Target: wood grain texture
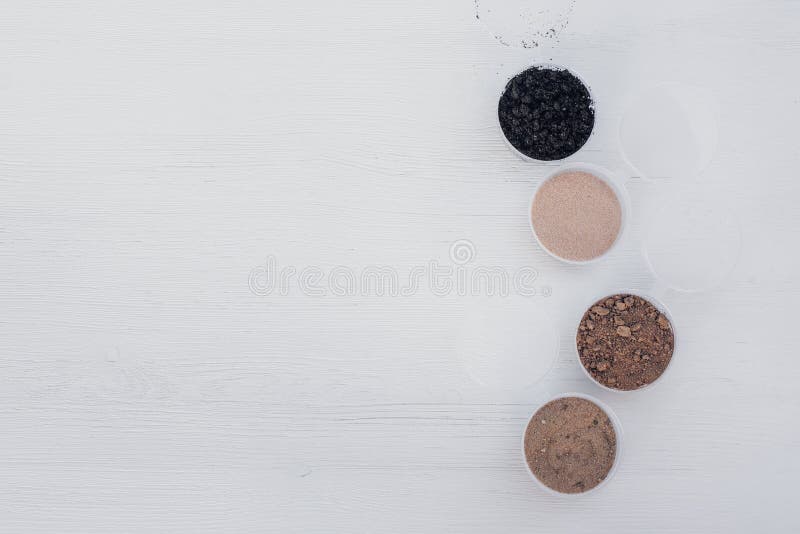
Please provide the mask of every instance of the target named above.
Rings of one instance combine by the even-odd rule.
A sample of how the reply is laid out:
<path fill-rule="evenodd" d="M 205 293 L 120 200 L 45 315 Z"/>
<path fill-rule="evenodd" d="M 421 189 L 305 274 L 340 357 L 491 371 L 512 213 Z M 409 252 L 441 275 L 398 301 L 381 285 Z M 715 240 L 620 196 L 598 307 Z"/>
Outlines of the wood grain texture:
<path fill-rule="evenodd" d="M 476 21 L 473 1 L 295 2 L 81 2 L 8 0 L 0 6 L 0 532 L 571 532 L 798 532 L 795 500 L 800 419 L 797 309 L 800 86 L 800 3 L 793 1 L 578 2 L 559 41 L 530 51 L 503 47 Z M 667 381 L 638 396 L 607 395 L 585 380 L 569 347 L 575 314 L 597 294 L 622 288 L 646 290 L 654 286 L 640 253 L 643 227 L 664 196 L 685 184 L 679 177 L 659 183 L 630 179 L 634 221 L 626 242 L 605 261 L 589 268 L 562 267 L 534 245 L 526 219 L 529 196 L 554 165 L 533 165 L 517 159 L 500 139 L 494 116 L 497 94 L 507 76 L 535 60 L 571 65 L 589 81 L 598 102 L 597 131 L 576 158 L 627 173 L 615 140 L 625 96 L 638 87 L 670 79 L 711 87 L 721 108 L 719 153 L 699 182 L 703 196 L 733 208 L 742 226 L 742 257 L 726 285 L 708 294 L 662 293 L 675 318 L 681 344 Z M 470 240 L 480 265 L 536 269 L 539 294 L 528 301 L 554 318 L 562 343 L 559 359 L 545 380 L 532 388 L 490 388 L 474 381 L 461 354 L 465 317 L 483 307 L 481 298 L 435 295 L 425 286 L 411 296 L 307 296 L 295 287 L 286 295 L 256 296 L 247 285 L 252 270 L 272 255 L 285 267 L 391 266 L 403 273 L 432 260 L 447 264 L 452 242 Z M 561 391 L 583 391 L 604 400 L 616 411 L 625 429 L 623 462 L 612 484 L 583 500 L 558 500 L 541 492 L 527 476 L 521 454 L 521 432 L 538 402 Z M 504 342 L 496 332 L 477 331 L 467 341 Z"/>

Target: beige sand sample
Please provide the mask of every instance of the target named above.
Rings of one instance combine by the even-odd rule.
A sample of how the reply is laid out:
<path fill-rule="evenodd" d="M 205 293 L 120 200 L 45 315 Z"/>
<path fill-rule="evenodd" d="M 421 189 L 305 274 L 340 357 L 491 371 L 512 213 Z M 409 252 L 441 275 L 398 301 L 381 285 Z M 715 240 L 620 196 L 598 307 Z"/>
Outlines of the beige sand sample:
<path fill-rule="evenodd" d="M 536 193 L 531 210 L 531 218 L 534 231 L 541 244 L 553 254 L 564 259 L 574 261 L 586 261 L 594 259 L 602 255 L 612 247 L 620 232 L 622 221 L 622 211 L 619 199 L 608 183 L 594 175 L 584 171 L 566 171 L 555 176 L 543 183 Z"/>
<path fill-rule="evenodd" d="M 617 437 L 612 423 L 604 410 L 591 401 L 577 397 L 565 397 L 549 402 L 536 412 L 530 421 L 525 432 L 524 449 L 526 460 L 531 471 L 545 486 L 562 493 L 582 493 L 599 485 L 609 474 L 615 461 L 617 449 Z"/>

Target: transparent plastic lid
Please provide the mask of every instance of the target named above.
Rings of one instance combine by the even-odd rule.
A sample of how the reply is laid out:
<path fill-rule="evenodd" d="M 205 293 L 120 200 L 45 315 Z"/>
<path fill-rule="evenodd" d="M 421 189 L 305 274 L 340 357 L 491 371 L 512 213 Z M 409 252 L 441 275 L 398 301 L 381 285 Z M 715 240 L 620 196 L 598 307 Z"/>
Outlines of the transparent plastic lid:
<path fill-rule="evenodd" d="M 569 22 L 569 17 L 575 5 L 575 0 L 474 0 L 475 15 L 498 42 L 507 46 L 523 48 L 537 48 L 555 44 Z"/>
<path fill-rule="evenodd" d="M 710 90 L 685 84 L 673 83 L 650 87 L 639 91 L 630 98 L 624 110 L 619 130 L 620 147 L 626 160 L 639 176 L 654 179 L 664 178 L 690 180 L 695 178 L 709 164 L 716 150 L 718 133 L 716 103 Z"/>
<path fill-rule="evenodd" d="M 711 195 L 686 191 L 668 200 L 650 219 L 644 238 L 644 255 L 655 278 L 667 287 L 678 291 L 695 292 L 710 290 L 722 284 L 734 268 L 738 260 L 741 246 L 741 233 L 738 221 L 732 211 L 715 201 Z"/>
<path fill-rule="evenodd" d="M 510 393 L 519 392 L 540 381 L 551 369 L 559 353 L 559 338 L 540 298 L 509 295 L 491 297 L 471 298 L 464 312 L 464 319 L 458 342 L 458 351 L 467 372 L 474 381 L 485 387 Z"/>

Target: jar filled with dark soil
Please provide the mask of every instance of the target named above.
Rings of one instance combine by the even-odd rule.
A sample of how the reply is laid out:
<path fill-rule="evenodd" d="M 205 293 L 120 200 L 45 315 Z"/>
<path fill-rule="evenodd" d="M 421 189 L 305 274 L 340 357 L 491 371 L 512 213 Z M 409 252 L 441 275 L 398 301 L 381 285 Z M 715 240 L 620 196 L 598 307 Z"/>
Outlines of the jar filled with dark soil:
<path fill-rule="evenodd" d="M 525 157 L 542 161 L 561 160 L 577 152 L 588 140 L 593 130 L 595 119 L 594 103 L 588 88 L 580 79 L 568 70 L 547 66 L 533 66 L 513 77 L 507 84 L 498 104 L 498 117 L 503 134 L 510 144 Z"/>
<path fill-rule="evenodd" d="M 663 307 L 657 306 L 649 300 L 635 294 L 615 294 L 599 300 L 590 306 L 582 316 L 576 336 L 576 347 L 581 364 L 591 378 L 607 388 L 624 391 L 635 390 L 650 385 L 660 377 L 671 362 L 675 345 L 675 336 L 672 323 Z"/>

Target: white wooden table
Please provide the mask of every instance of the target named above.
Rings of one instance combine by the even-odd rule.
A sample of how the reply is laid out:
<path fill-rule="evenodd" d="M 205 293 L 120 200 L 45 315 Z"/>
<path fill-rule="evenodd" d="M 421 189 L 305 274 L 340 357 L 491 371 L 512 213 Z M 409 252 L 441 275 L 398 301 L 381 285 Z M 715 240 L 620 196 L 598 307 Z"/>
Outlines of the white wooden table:
<path fill-rule="evenodd" d="M 557 43 L 530 50 L 502 47 L 476 19 L 473 1 L 227 2 L 194 1 L 84 2 L 7 0 L 0 5 L 0 529 L 7 533 L 240 532 L 797 532 L 800 429 L 797 227 L 800 223 L 800 1 L 577 2 Z M 637 222 L 622 249 L 589 269 L 564 268 L 535 246 L 525 217 L 531 192 L 553 165 L 536 166 L 517 159 L 499 138 L 494 119 L 497 92 L 508 74 L 538 60 L 571 65 L 589 80 L 599 103 L 596 133 L 576 158 L 622 170 L 615 132 L 626 93 L 648 83 L 679 79 L 714 89 L 721 111 L 719 152 L 701 183 L 735 210 L 742 227 L 742 257 L 726 285 L 708 294 L 667 294 L 683 346 L 663 384 L 636 396 L 606 395 L 584 378 L 569 347 L 571 314 L 596 293 L 619 288 L 647 289 L 652 283 L 639 252 Z M 489 348 L 515 334 L 464 329 L 465 317 L 483 306 L 480 296 L 438 295 L 424 285 L 406 295 L 304 295 L 295 282 L 284 295 L 247 282 L 272 255 L 279 265 L 308 273 L 386 265 L 402 275 L 433 260 L 451 266 L 450 246 L 466 239 L 476 252 L 471 264 L 537 270 L 536 295 L 523 301 L 555 319 L 563 348 L 551 373 L 533 388 L 491 387 L 472 380 L 460 348 L 468 341 Z M 539 401 L 560 391 L 586 391 L 611 405 L 625 427 L 625 451 L 618 474 L 604 490 L 583 499 L 563 500 L 546 495 L 530 480 L 519 453 L 522 429 Z M 629 184 L 639 222 L 660 202 L 649 184 L 635 179 Z"/>

